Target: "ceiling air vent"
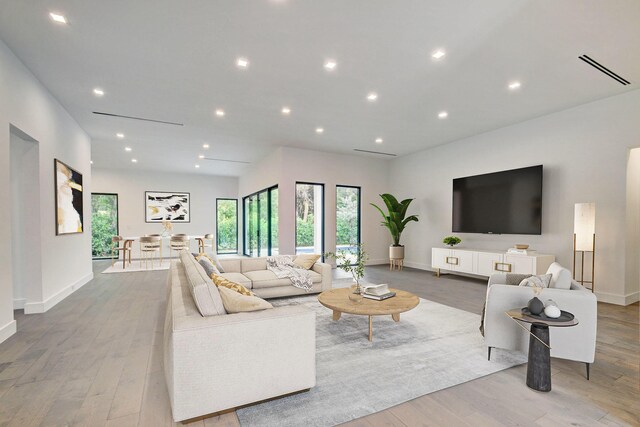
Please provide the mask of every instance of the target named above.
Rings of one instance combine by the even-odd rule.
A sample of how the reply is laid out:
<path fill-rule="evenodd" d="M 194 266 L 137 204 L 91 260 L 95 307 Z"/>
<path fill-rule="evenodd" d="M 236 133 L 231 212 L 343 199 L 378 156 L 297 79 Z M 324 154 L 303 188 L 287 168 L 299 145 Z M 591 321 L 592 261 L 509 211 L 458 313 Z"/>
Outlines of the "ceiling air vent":
<path fill-rule="evenodd" d="M 359 152 L 373 154 L 387 156 L 395 157 L 397 156 L 396 154 L 388 153 L 373 151 L 366 150 L 360 149 L 354 149 L 354 151 Z"/>
<path fill-rule="evenodd" d="M 237 160 L 224 159 L 214 158 L 208 158 L 206 157 L 202 159 L 205 160 L 213 161 L 224 162 L 239 163 L 246 164 L 250 164 L 250 162 Z"/>
<path fill-rule="evenodd" d="M 578 57 L 578 58 L 599 71 L 610 77 L 618 82 L 623 85 L 629 85 L 630 82 L 602 65 L 588 56 L 586 55 L 582 55 Z"/>
<path fill-rule="evenodd" d="M 179 126 L 184 126 L 183 123 L 172 122 L 145 118 L 130 116 L 116 114 L 112 113 L 100 112 L 94 111 L 93 114 L 111 117 L 120 118 L 130 119 L 135 120 L 151 122 L 170 125 Z"/>

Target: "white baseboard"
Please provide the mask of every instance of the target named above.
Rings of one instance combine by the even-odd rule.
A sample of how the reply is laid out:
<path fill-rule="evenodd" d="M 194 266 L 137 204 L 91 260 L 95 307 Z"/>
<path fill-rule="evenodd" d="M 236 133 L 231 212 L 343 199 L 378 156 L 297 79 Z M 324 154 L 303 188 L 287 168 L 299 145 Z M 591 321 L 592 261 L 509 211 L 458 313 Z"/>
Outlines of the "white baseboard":
<path fill-rule="evenodd" d="M 25 299 L 27 298 L 14 298 L 13 301 L 13 306 L 14 310 L 17 310 L 24 309 L 25 304 L 27 300 Z"/>
<path fill-rule="evenodd" d="M 606 292 L 602 292 L 596 291 L 595 293 L 599 302 L 609 303 L 612 304 L 625 306 L 636 302 L 640 300 L 640 292 L 636 292 L 625 295 L 614 294 Z"/>
<path fill-rule="evenodd" d="M 16 333 L 17 329 L 17 325 L 15 320 L 13 320 L 8 323 L 0 328 L 0 344 L 11 336 Z"/>
<path fill-rule="evenodd" d="M 35 302 L 27 302 L 24 306 L 24 310 L 25 314 L 29 314 L 42 313 L 46 312 L 72 293 L 93 279 L 93 273 L 90 273 L 52 296 L 43 301 Z"/>

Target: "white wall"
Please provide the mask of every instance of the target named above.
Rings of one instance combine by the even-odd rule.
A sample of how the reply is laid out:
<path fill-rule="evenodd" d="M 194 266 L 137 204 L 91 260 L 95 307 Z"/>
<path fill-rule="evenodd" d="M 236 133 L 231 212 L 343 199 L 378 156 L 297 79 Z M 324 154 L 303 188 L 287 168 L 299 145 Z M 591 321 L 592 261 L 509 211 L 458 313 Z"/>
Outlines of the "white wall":
<path fill-rule="evenodd" d="M 216 198 L 236 198 L 238 191 L 238 179 L 234 177 L 227 177 L 196 174 L 180 174 L 146 171 L 135 171 L 112 169 L 102 169 L 94 168 L 92 180 L 93 184 L 92 189 L 93 193 L 117 193 L 119 208 L 119 231 L 122 236 L 138 236 L 146 234 L 162 233 L 163 228 L 161 223 L 145 223 L 145 191 L 190 192 L 191 223 L 173 223 L 173 233 L 182 233 L 190 235 L 203 235 L 209 233 L 215 234 L 216 228 Z M 192 242 L 192 249 L 196 250 L 195 242 Z M 134 246 L 134 256 L 137 256 L 136 249 Z"/>
<path fill-rule="evenodd" d="M 454 178 L 540 164 L 544 164 L 544 183 L 542 236 L 459 234 L 467 248 L 495 249 L 505 250 L 516 243 L 528 243 L 540 252 L 554 254 L 559 262 L 571 268 L 574 202 L 596 202 L 597 255 L 596 260 L 596 292 L 600 300 L 626 305 L 638 299 L 638 293 L 627 294 L 625 290 L 625 250 L 626 174 L 629 149 L 640 143 L 640 90 L 609 98 L 458 141 L 392 160 L 390 173 L 393 192 L 401 196 L 416 197 L 421 221 L 406 234 L 406 265 L 427 269 L 431 269 L 431 247 L 442 247 L 441 238 L 451 234 L 452 184 Z M 451 117 L 445 125 L 455 125 L 455 118 Z M 637 263 L 637 258 L 626 262 Z"/>
<path fill-rule="evenodd" d="M 630 150 L 627 168 L 627 209 L 626 213 L 627 217 L 627 222 L 626 273 L 625 277 L 626 287 L 625 294 L 628 295 L 640 292 L 640 148 L 635 148 Z"/>
<path fill-rule="evenodd" d="M 91 278 L 89 221 L 85 221 L 85 233 L 62 236 L 55 236 L 54 194 L 53 183 L 54 172 L 53 159 L 59 158 L 83 174 L 84 192 L 89 193 L 91 185 L 90 156 L 90 139 L 65 110 L 13 54 L 0 40 L 0 205 L 8 207 L 11 201 L 10 180 L 10 124 L 39 142 L 40 172 L 34 179 L 39 179 L 40 189 L 41 240 L 39 250 L 42 255 L 42 287 L 35 298 L 27 302 L 25 312 L 38 312 L 45 311 Z M 5 243 L 0 250 L 0 342 L 14 332 L 11 260 L 11 245 Z M 11 238 L 11 220 L 0 221 L 0 241 L 9 242 Z M 90 212 L 90 199 L 84 198 L 84 213 Z"/>
<path fill-rule="evenodd" d="M 388 161 L 369 157 L 345 155 L 286 147 L 281 147 L 254 167 L 254 171 L 240 178 L 240 198 L 261 189 L 277 184 L 279 189 L 279 246 L 281 254 L 291 254 L 295 252 L 295 185 L 296 181 L 320 183 L 324 184 L 325 194 L 325 251 L 335 251 L 336 217 L 336 185 L 361 186 L 362 215 L 361 238 L 370 257 L 370 263 L 388 263 L 388 247 L 391 242 L 388 231 L 380 226 L 379 213 L 368 204 L 373 201 L 378 204 L 382 202 L 378 195 L 388 191 Z"/>

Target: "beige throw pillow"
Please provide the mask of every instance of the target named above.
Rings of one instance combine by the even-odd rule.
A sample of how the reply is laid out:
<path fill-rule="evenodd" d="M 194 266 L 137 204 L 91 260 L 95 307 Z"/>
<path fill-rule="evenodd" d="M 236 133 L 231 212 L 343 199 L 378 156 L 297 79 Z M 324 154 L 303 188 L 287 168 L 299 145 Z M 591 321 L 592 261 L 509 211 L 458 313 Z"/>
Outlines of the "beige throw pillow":
<path fill-rule="evenodd" d="M 248 312 L 274 308 L 269 302 L 268 302 L 256 296 L 247 296 L 225 287 L 221 286 L 218 288 L 225 310 L 229 313 Z"/>
<path fill-rule="evenodd" d="M 300 268 L 308 270 L 311 269 L 317 260 L 320 259 L 320 255 L 314 254 L 302 254 L 297 256 L 293 262 L 294 265 Z"/>

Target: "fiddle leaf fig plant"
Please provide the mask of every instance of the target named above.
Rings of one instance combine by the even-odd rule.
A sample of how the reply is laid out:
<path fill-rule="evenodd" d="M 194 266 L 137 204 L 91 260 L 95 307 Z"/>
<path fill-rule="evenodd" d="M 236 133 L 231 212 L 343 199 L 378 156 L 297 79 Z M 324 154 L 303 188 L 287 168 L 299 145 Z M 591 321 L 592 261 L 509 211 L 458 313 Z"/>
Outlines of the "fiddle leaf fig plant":
<path fill-rule="evenodd" d="M 393 242 L 393 246 L 400 246 L 400 239 L 403 231 L 408 223 L 414 221 L 418 222 L 418 218 L 417 215 L 412 215 L 405 217 L 409 206 L 414 199 L 405 199 L 400 202 L 391 194 L 386 193 L 380 195 L 385 204 L 387 209 L 387 214 L 375 204 L 371 203 L 381 214 L 383 218 L 381 225 L 387 227 L 390 232 Z"/>

